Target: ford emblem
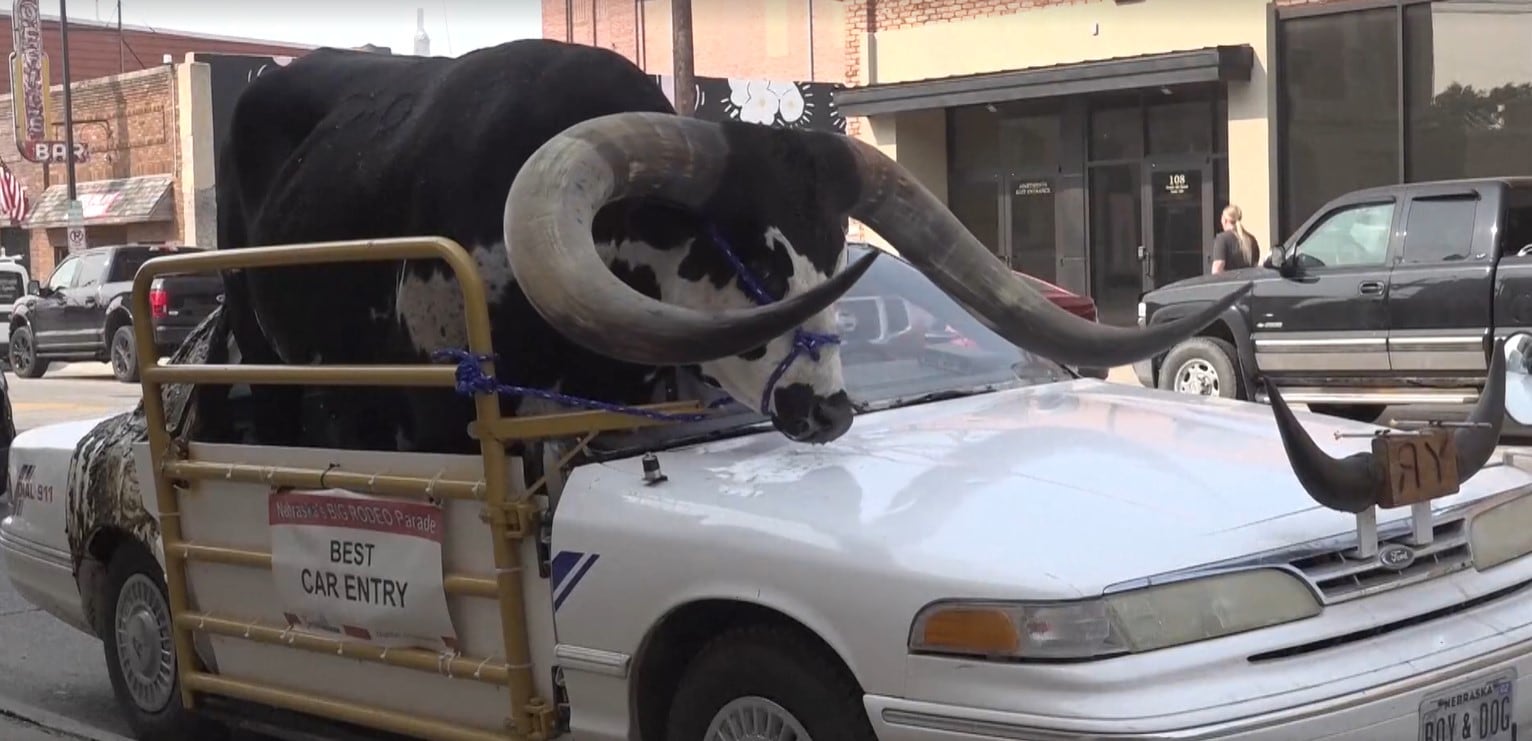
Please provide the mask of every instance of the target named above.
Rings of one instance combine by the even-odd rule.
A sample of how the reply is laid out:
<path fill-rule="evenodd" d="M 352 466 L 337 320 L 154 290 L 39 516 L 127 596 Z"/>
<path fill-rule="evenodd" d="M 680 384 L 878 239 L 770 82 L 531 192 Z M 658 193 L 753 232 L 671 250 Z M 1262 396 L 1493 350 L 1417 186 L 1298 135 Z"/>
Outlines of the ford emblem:
<path fill-rule="evenodd" d="M 1378 562 L 1384 568 L 1394 571 L 1403 571 L 1415 562 L 1416 556 L 1414 550 L 1407 546 L 1396 543 L 1382 545 L 1378 553 Z"/>

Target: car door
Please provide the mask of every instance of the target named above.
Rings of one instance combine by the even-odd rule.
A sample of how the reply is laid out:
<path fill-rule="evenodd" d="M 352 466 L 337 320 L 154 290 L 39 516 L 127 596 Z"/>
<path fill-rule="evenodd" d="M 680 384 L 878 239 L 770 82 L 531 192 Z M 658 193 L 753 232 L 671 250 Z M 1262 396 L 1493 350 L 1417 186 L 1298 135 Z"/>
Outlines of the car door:
<path fill-rule="evenodd" d="M 112 253 L 103 251 L 82 255 L 81 266 L 75 277 L 74 284 L 67 292 L 66 307 L 66 321 L 69 326 L 72 343 L 79 346 L 97 347 L 104 346 L 104 313 L 99 304 L 101 289 L 107 277 L 107 264 Z"/>
<path fill-rule="evenodd" d="M 1389 320 L 1388 348 L 1392 372 L 1407 378 L 1477 378 L 1487 370 L 1486 339 L 1492 320 L 1494 256 L 1492 229 L 1478 229 L 1479 220 L 1496 207 L 1497 198 L 1472 186 L 1413 195 L 1405 205 L 1400 249 L 1390 276 L 1387 297 Z"/>
<path fill-rule="evenodd" d="M 1398 213 L 1397 198 L 1390 194 L 1338 203 L 1308 223 L 1287 250 L 1296 267 L 1280 278 L 1256 282 L 1251 303 L 1256 364 L 1262 374 L 1277 381 L 1345 377 L 1389 370 L 1387 290 Z"/>
<path fill-rule="evenodd" d="M 67 346 L 71 342 L 66 317 L 66 304 L 67 290 L 72 284 L 81 264 L 80 257 L 70 257 L 57 266 L 44 285 L 40 294 L 33 302 L 29 314 L 35 345 L 40 350 L 52 350 Z"/>

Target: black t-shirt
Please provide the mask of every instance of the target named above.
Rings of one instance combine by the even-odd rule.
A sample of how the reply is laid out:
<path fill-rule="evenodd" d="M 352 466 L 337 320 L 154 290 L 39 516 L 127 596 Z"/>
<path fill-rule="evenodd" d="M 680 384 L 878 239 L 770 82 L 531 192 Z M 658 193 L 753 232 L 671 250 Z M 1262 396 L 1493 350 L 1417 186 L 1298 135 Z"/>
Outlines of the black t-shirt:
<path fill-rule="evenodd" d="M 1224 261 L 1224 270 L 1235 270 L 1254 266 L 1253 262 L 1247 260 L 1235 233 L 1231 231 L 1222 231 L 1216 236 L 1213 247 L 1213 261 Z M 1251 234 L 1252 253 L 1259 255 L 1259 242 Z"/>

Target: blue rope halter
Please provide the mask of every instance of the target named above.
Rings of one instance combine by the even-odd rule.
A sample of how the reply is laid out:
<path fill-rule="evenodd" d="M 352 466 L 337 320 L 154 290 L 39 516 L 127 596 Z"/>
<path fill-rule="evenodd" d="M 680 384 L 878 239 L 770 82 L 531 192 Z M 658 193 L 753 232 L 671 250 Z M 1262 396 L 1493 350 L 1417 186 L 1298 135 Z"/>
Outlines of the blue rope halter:
<path fill-rule="evenodd" d="M 617 413 L 663 421 L 695 422 L 706 419 L 708 414 L 674 414 L 589 399 L 533 388 L 503 384 L 481 369 L 480 362 L 497 360 L 494 355 L 475 354 L 461 349 L 449 348 L 432 352 L 433 360 L 455 360 L 457 364 L 455 389 L 461 395 L 491 394 L 537 398 L 565 406 Z M 792 349 L 776 366 L 765 384 L 758 409 L 763 415 L 768 414 L 771 395 L 784 374 L 799 357 L 806 354 L 814 361 L 820 360 L 820 350 L 825 346 L 841 343 L 839 335 L 806 331 L 800 327 L 794 329 Z M 750 298 L 761 307 L 779 300 L 770 295 L 756 276 L 746 267 L 716 228 L 709 225 L 709 236 L 736 273 Z M 707 405 L 711 409 L 727 405 L 732 399 L 725 397 Z"/>

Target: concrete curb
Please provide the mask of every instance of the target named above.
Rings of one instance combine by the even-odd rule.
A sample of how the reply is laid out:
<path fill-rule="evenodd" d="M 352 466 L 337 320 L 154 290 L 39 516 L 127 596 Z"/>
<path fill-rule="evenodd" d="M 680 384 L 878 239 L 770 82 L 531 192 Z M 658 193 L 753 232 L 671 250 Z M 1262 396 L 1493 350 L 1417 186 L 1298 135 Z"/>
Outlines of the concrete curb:
<path fill-rule="evenodd" d="M 133 741 L 133 739 L 94 727 L 56 713 L 0 696 L 0 717 L 7 717 L 39 726 L 49 731 L 88 741 Z"/>

